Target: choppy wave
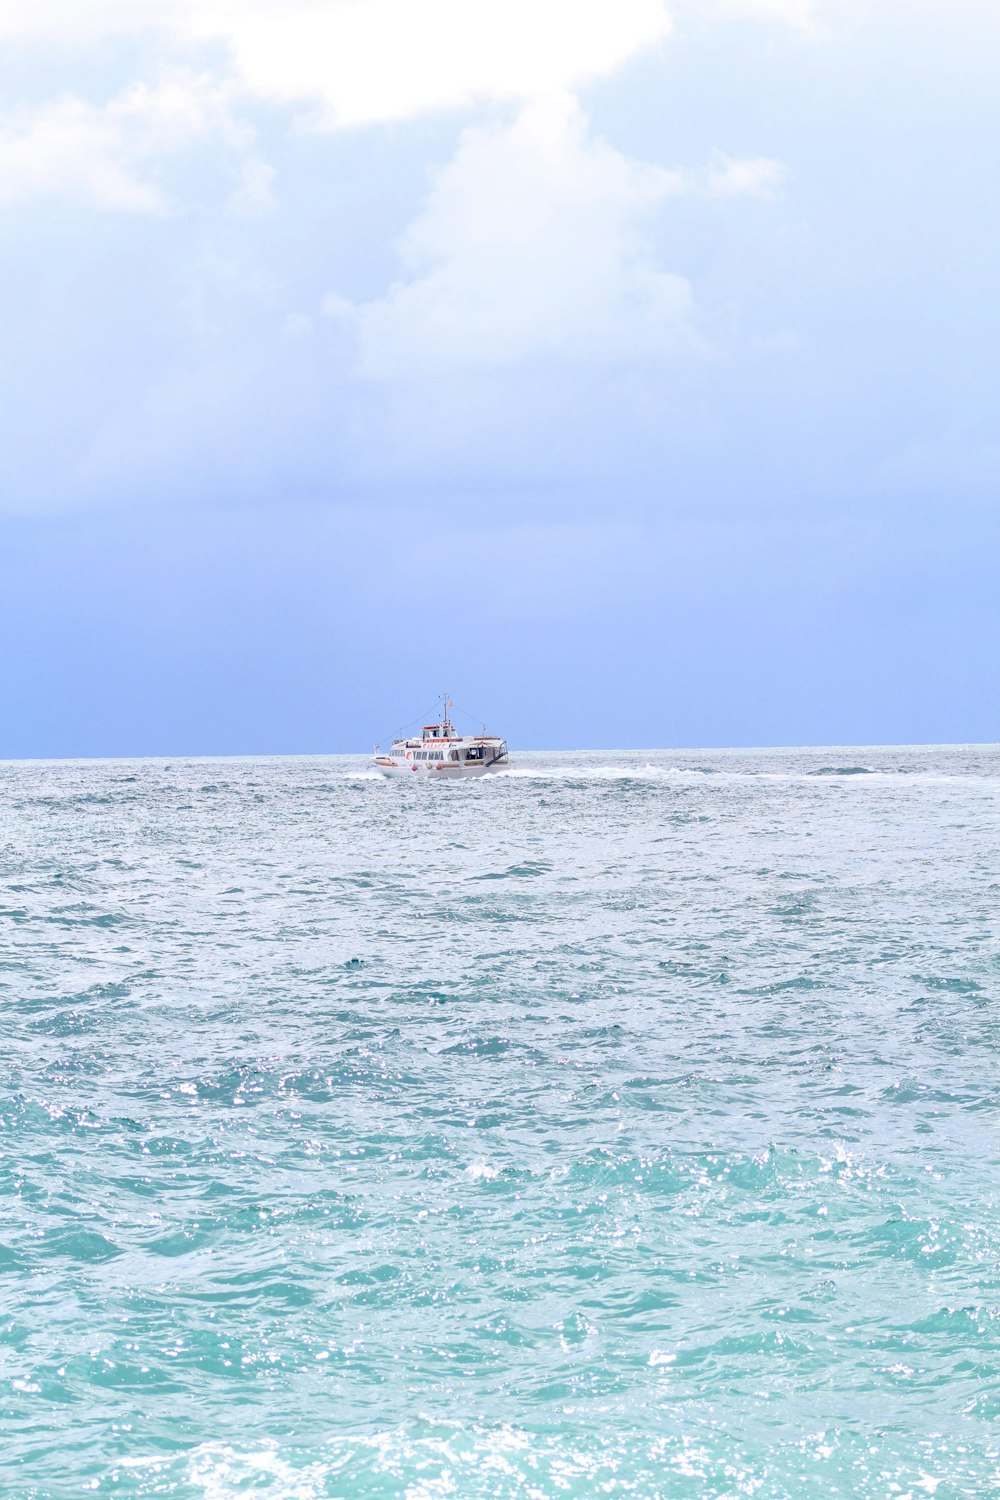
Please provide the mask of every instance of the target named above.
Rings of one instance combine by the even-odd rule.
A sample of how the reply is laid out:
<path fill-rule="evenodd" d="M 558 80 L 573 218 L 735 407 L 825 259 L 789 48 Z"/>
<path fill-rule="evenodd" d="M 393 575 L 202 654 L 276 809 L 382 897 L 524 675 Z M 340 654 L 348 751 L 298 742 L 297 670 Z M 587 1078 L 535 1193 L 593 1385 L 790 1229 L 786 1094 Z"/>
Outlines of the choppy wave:
<path fill-rule="evenodd" d="M 468 1497 L 857 1497 L 992 1494 L 1000 1465 L 1000 1199 L 991 1146 L 1000 1117 L 996 851 L 1000 840 L 1000 752 L 972 749 L 523 756 L 509 775 L 444 791 L 384 783 L 359 759 L 0 767 L 0 1018 L 0 1261 L 8 1307 L 3 1329 L 3 1493 L 45 1500 L 69 1496 Z"/>

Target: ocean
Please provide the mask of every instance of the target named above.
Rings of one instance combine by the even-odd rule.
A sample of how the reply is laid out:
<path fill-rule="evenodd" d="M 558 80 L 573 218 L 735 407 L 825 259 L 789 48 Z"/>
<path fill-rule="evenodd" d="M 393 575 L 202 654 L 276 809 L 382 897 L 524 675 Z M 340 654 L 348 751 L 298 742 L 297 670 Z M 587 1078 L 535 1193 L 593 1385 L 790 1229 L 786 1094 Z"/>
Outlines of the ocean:
<path fill-rule="evenodd" d="M 24 1500 L 83 1496 L 399 1500 L 667 1500 L 913 1500 L 992 1496 L 1000 1486 L 1000 747 L 514 754 L 511 772 L 459 786 L 384 782 L 353 757 L 0 764 L 0 1495 Z"/>

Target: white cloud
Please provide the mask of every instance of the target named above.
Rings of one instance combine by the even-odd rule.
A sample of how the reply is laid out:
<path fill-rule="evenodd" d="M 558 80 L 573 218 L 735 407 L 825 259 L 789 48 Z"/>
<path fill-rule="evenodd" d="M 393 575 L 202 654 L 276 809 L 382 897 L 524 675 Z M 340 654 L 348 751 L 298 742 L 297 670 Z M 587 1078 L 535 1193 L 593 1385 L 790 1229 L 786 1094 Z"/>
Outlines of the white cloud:
<path fill-rule="evenodd" d="M 209 75 L 179 71 L 161 78 L 155 88 L 138 82 L 101 106 L 65 94 L 36 110 L 0 123 L 0 203 L 30 196 L 55 195 L 125 212 L 164 213 L 169 203 L 157 179 L 163 163 L 201 140 L 220 140 L 244 154 L 252 135 L 231 116 L 226 89 Z M 235 201 L 259 204 L 267 191 L 267 168 L 249 155 L 242 160 Z"/>
<path fill-rule="evenodd" d="M 353 308 L 335 296 L 325 304 L 329 315 L 355 319 L 362 372 L 376 379 L 406 378 L 426 370 L 511 366 L 529 356 L 581 360 L 666 351 L 694 342 L 691 289 L 685 278 L 659 269 L 642 233 L 645 219 L 681 184 L 678 175 L 630 160 L 607 145 L 587 138 L 581 113 L 570 101 L 528 105 L 512 125 L 471 128 L 465 132 L 454 160 L 441 173 L 422 212 L 408 227 L 399 250 L 407 277 L 393 285 L 385 297 Z"/>
<path fill-rule="evenodd" d="M 0 11 L 0 35 L 13 40 L 58 41 L 62 48 L 93 43 L 102 38 L 143 34 L 148 44 L 143 51 L 162 70 L 153 83 L 140 81 L 101 105 L 66 92 L 27 115 L 0 117 L 0 200 L 41 192 L 82 198 L 119 211 L 162 212 L 168 206 L 155 166 L 194 138 L 215 137 L 245 154 L 230 205 L 242 212 L 257 212 L 271 203 L 270 169 L 250 151 L 252 132 L 236 123 L 248 96 L 300 106 L 315 126 L 333 128 L 403 121 L 431 112 L 490 102 L 559 100 L 667 37 L 672 22 L 661 0 L 480 0 L 159 0 L 48 0 L 5 0 Z M 737 163 L 721 158 L 699 190 L 712 194 L 774 191 L 778 175 L 767 162 Z"/>
<path fill-rule="evenodd" d="M 782 164 L 767 159 L 735 160 L 721 155 L 705 173 L 681 172 L 639 163 L 587 135 L 585 117 L 570 99 L 526 105 L 513 124 L 468 128 L 451 163 L 441 172 L 422 211 L 406 230 L 399 248 L 404 276 L 381 298 L 356 306 L 335 293 L 325 300 L 326 315 L 355 327 L 361 373 L 378 380 L 408 380 L 429 371 L 511 367 L 530 357 L 587 363 L 703 352 L 689 280 L 660 266 L 650 240 L 649 222 L 670 196 L 772 195 L 784 174 Z"/>
<path fill-rule="evenodd" d="M 88 42 L 153 29 L 182 49 L 202 42 L 222 42 L 244 87 L 257 96 L 288 103 L 310 101 L 319 106 L 318 121 L 329 126 L 349 126 L 410 119 L 429 111 L 458 108 L 483 100 L 523 99 L 565 90 L 611 72 L 630 57 L 667 37 L 671 22 L 662 0 L 473 0 L 84 0 L 50 0 L 42 7 L 33 0 L 6 0 L 0 20 L 0 34 L 12 38 Z"/>
<path fill-rule="evenodd" d="M 428 111 L 462 107 L 483 99 L 529 98 L 564 91 L 613 70 L 632 55 L 666 37 L 670 22 L 661 0 L 505 0 L 345 0 L 338 4 L 239 5 L 210 7 L 197 23 L 202 34 L 224 36 L 247 87 L 259 94 L 288 102 L 311 96 L 322 102 L 326 124 L 359 125 L 412 118 Z"/>

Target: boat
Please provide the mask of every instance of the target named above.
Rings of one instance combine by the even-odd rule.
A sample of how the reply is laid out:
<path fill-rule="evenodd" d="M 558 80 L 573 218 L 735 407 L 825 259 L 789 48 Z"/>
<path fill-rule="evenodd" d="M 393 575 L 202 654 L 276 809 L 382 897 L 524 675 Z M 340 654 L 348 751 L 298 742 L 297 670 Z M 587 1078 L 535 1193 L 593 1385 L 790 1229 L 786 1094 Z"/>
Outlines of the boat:
<path fill-rule="evenodd" d="M 388 752 L 375 754 L 374 765 L 385 777 L 400 777 L 429 776 L 438 781 L 479 777 L 506 769 L 509 765 L 508 746 L 502 738 L 484 732 L 479 735 L 466 735 L 458 733 L 450 717 L 451 701 L 445 694 L 442 704 L 442 713 L 439 723 L 424 725 L 418 737 L 396 738 Z"/>

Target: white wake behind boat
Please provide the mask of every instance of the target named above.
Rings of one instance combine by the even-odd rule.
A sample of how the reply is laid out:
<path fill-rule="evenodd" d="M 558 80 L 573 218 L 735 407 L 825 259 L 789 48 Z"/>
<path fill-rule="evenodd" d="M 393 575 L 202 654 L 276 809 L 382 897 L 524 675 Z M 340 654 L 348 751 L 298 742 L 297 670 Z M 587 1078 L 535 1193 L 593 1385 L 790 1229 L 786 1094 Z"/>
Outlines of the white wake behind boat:
<path fill-rule="evenodd" d="M 431 776 L 436 780 L 445 780 L 478 777 L 505 769 L 510 765 L 506 741 L 497 736 L 484 733 L 480 735 L 464 735 L 457 732 L 449 717 L 450 699 L 444 697 L 441 722 L 424 726 L 419 737 L 397 738 L 387 753 L 376 753 L 374 765 L 384 776 L 391 777 Z"/>

